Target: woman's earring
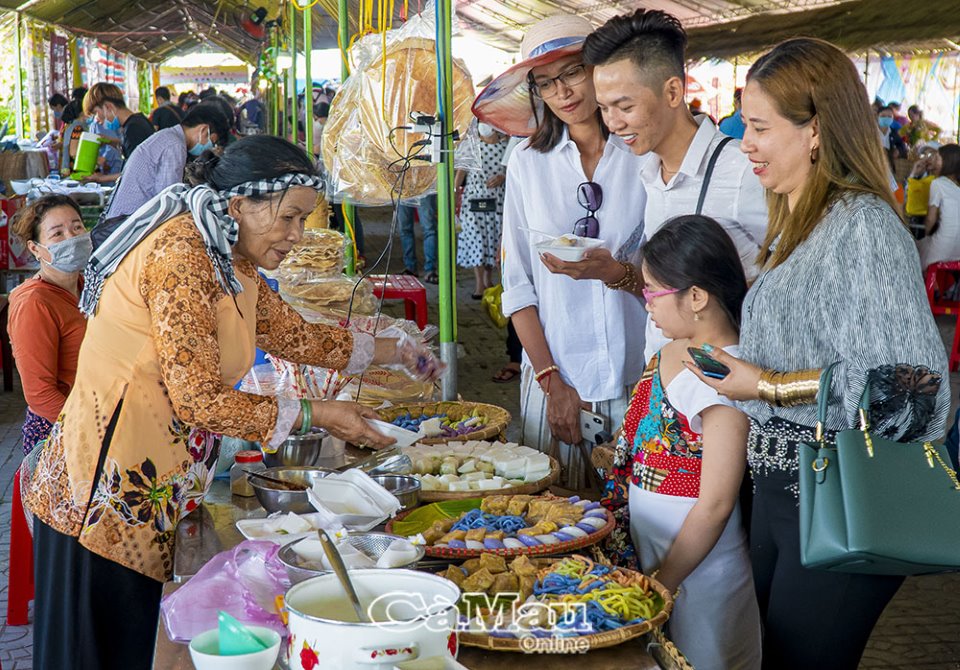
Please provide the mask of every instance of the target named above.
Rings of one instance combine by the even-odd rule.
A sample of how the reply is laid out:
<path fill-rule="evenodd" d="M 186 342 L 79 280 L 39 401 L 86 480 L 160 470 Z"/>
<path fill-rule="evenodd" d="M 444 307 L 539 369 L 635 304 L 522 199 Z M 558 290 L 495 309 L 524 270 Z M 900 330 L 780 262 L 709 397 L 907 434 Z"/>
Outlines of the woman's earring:
<path fill-rule="evenodd" d="M 694 321 L 700 321 L 701 319 L 699 312 L 694 312 Z"/>
<path fill-rule="evenodd" d="M 818 146 L 811 147 L 810 156 L 810 160 L 811 164 L 815 164 L 818 159 Z"/>

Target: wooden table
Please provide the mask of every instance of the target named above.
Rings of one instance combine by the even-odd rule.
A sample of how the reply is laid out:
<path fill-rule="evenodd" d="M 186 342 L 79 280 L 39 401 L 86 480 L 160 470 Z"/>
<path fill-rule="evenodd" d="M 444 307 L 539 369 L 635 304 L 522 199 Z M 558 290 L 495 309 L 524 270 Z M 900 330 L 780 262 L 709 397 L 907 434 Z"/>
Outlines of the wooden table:
<path fill-rule="evenodd" d="M 243 538 L 234 524 L 238 519 L 263 517 L 267 514 L 254 498 L 231 496 L 227 482 L 219 480 L 214 483 L 203 504 L 178 524 L 174 562 L 175 580 L 164 584 L 164 594 L 172 593 L 214 555 L 239 543 Z M 616 647 L 571 655 L 535 655 L 536 667 L 549 666 L 551 670 L 657 670 L 671 667 L 669 657 L 659 663 L 648 652 L 648 640 L 641 638 Z M 466 647 L 461 647 L 458 661 L 471 670 L 501 670 L 505 668 L 521 667 L 531 662 L 531 655 L 488 651 Z M 158 626 L 153 668 L 157 670 L 190 670 L 194 668 L 187 646 L 170 640 L 162 621 Z M 347 454 L 348 461 L 356 458 L 356 454 Z M 284 665 L 278 664 L 277 668 L 283 670 Z"/>

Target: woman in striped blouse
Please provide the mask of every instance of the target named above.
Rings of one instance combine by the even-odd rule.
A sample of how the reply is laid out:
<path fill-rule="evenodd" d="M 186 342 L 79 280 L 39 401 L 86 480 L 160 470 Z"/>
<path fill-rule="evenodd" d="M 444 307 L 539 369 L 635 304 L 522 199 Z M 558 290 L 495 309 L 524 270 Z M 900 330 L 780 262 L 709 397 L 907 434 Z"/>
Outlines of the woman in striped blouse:
<path fill-rule="evenodd" d="M 751 531 L 751 556 L 764 630 L 763 662 L 764 668 L 856 668 L 874 624 L 904 578 L 805 569 L 800 563 L 797 442 L 813 441 L 817 392 L 830 393 L 827 429 L 834 432 L 855 426 L 856 406 L 866 384 L 871 384 L 873 430 L 893 439 L 909 441 L 940 437 L 950 404 L 945 350 L 925 298 L 917 250 L 899 215 L 888 185 L 887 168 L 866 92 L 851 61 L 838 48 L 817 39 L 793 39 L 779 45 L 751 66 L 741 108 L 747 128 L 742 145 L 768 194 L 770 226 L 758 263 L 764 269 L 744 300 L 739 360 L 716 348 L 713 355 L 732 369 L 723 381 L 700 378 L 741 405 L 750 418 L 748 460 L 756 487 Z M 787 395 L 766 392 L 776 370 L 795 383 Z M 839 361 L 831 389 L 818 389 L 821 370 Z"/>

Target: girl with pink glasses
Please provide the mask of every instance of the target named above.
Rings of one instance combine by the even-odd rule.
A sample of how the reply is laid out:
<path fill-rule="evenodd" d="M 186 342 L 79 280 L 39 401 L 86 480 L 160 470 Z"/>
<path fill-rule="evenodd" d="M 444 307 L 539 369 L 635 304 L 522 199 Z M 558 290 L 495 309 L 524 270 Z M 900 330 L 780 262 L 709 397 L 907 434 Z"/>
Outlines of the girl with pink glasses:
<path fill-rule="evenodd" d="M 642 249 L 643 292 L 649 316 L 670 341 L 652 357 L 634 392 L 618 439 L 605 502 L 613 508 L 628 505 L 630 534 L 643 572 L 652 575 L 677 594 L 668 634 L 697 669 L 760 668 L 760 625 L 745 533 L 741 522 L 738 495 L 746 463 L 747 417 L 685 367 L 692 354 L 715 376 L 725 371 L 696 348 L 708 341 L 737 356 L 741 305 L 748 287 L 736 247 L 720 225 L 708 217 L 693 215 L 675 218 L 657 231 Z"/>

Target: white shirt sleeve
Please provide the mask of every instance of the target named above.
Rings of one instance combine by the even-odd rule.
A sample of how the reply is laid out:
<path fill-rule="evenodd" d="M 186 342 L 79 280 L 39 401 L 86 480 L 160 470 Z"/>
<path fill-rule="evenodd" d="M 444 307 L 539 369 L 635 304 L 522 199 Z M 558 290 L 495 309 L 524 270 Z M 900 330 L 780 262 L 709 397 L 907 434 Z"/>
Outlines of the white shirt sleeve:
<path fill-rule="evenodd" d="M 943 203 L 944 195 L 943 183 L 941 181 L 942 177 L 939 177 L 932 181 L 930 185 L 928 205 L 930 207 L 934 207 L 941 208 Z"/>
<path fill-rule="evenodd" d="M 701 413 L 710 407 L 719 405 L 731 407 L 735 407 L 735 403 L 701 381 L 691 372 L 685 368 L 670 382 L 667 391 L 668 397 L 671 405 L 688 419 L 691 430 L 700 434 L 703 430 Z M 734 356 L 738 356 L 739 346 L 731 346 L 723 348 L 726 352 Z"/>
<path fill-rule="evenodd" d="M 752 164 L 748 161 L 743 169 L 736 208 L 736 218 L 740 225 L 747 231 L 759 250 L 765 239 L 767 232 L 769 220 L 765 191 L 758 178 L 752 171 Z M 756 271 L 752 274 L 756 277 Z M 747 271 L 748 277 L 751 273 Z"/>
<path fill-rule="evenodd" d="M 508 165 L 504 200 L 501 257 L 503 293 L 501 298 L 503 315 L 509 316 L 527 307 L 538 305 L 538 297 L 533 281 L 533 270 L 531 266 L 530 243 L 528 232 L 519 229 L 527 226 L 523 205 L 523 187 L 518 160 L 511 160 Z"/>

